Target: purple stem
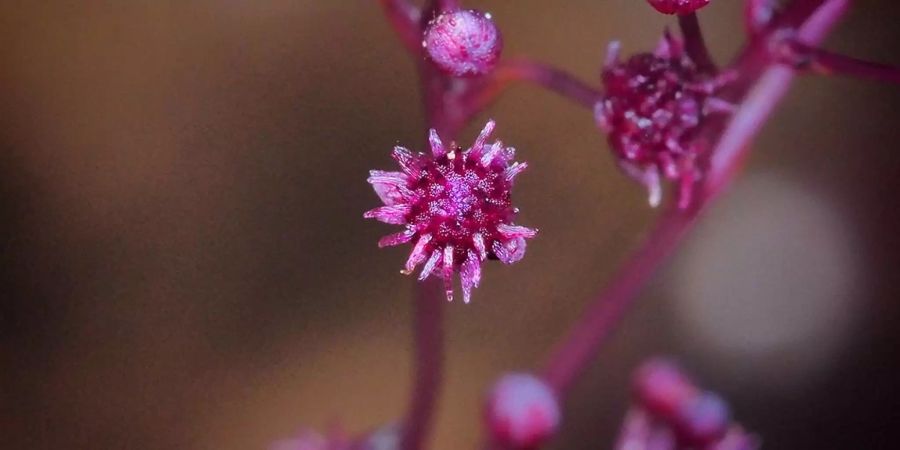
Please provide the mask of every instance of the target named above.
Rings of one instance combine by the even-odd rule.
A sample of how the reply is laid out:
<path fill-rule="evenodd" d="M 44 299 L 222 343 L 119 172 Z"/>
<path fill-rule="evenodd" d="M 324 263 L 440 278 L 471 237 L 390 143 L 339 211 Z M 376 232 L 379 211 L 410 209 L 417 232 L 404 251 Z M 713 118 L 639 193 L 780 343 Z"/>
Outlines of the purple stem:
<path fill-rule="evenodd" d="M 404 450 L 416 450 L 420 449 L 431 427 L 438 395 L 441 383 L 443 362 L 443 289 L 436 281 L 415 282 L 414 306 L 415 384 L 412 394 L 411 402 L 406 419 L 400 448 Z"/>
<path fill-rule="evenodd" d="M 900 83 L 900 68 L 882 64 L 870 62 L 821 49 L 796 41 L 790 41 L 785 44 L 785 53 L 783 62 L 800 71 L 808 71 L 815 74 L 852 76 L 856 78 L 893 83 Z"/>
<path fill-rule="evenodd" d="M 503 62 L 491 75 L 492 79 L 491 85 L 483 90 L 485 94 L 495 96 L 512 81 L 524 81 L 534 83 L 586 107 L 592 109 L 603 94 L 567 73 L 559 69 L 529 60 L 520 59 Z"/>
<path fill-rule="evenodd" d="M 639 290 L 653 273 L 672 252 L 690 228 L 699 213 L 720 194 L 733 176 L 752 140 L 788 89 L 795 74 L 791 69 L 770 61 L 760 55 L 768 52 L 766 42 L 757 42 L 735 65 L 741 67 L 744 61 L 767 64 L 767 69 L 747 72 L 761 75 L 754 84 L 747 83 L 747 92 L 734 116 L 723 132 L 713 152 L 705 184 L 696 197 L 698 203 L 694 209 L 685 211 L 672 209 L 665 213 L 645 241 L 614 277 L 612 283 L 598 295 L 581 320 L 577 323 L 551 356 L 544 370 L 545 378 L 561 395 L 565 393 L 602 345 L 634 301 Z M 827 0 L 809 14 L 797 32 L 798 39 L 811 45 L 817 45 L 846 10 L 849 0 Z M 806 8 L 808 2 L 800 1 L 800 7 Z"/>
<path fill-rule="evenodd" d="M 687 53 L 701 71 L 709 73 L 714 73 L 717 69 L 707 47 L 696 12 L 678 16 L 678 20 L 685 43 Z"/>

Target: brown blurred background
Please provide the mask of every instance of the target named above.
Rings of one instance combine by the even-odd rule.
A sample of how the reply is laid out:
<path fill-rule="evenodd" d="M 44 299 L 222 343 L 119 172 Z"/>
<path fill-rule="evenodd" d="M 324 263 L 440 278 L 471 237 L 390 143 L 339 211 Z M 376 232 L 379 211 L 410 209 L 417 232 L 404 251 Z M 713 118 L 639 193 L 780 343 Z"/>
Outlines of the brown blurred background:
<path fill-rule="evenodd" d="M 404 412 L 410 380 L 410 279 L 397 274 L 408 249 L 377 250 L 376 239 L 391 228 L 361 219 L 361 213 L 379 203 L 365 181 L 367 169 L 393 167 L 387 151 L 397 142 L 415 146 L 425 132 L 413 68 L 372 0 L 36 1 L 4 0 L 0 6 L 0 281 L 0 447 L 12 449 L 258 449 L 305 426 L 324 429 L 335 423 L 355 433 L 395 420 Z M 850 80 L 808 78 L 798 84 L 760 138 L 745 173 L 650 286 L 568 402 L 557 449 L 608 449 L 626 408 L 628 373 L 645 357 L 661 353 L 677 355 L 705 386 L 729 397 L 738 419 L 763 436 L 767 448 L 896 449 L 900 417 L 898 226 L 900 88 Z M 504 370 L 535 368 L 654 220 L 640 189 L 618 173 L 588 112 L 549 93 L 524 86 L 514 88 L 488 113 L 499 121 L 498 137 L 516 146 L 531 166 L 515 192 L 523 223 L 543 230 L 515 268 L 489 267 L 471 305 L 449 304 L 446 383 L 436 430 L 436 449 L 473 448 L 480 438 L 480 402 L 483 389 Z M 666 21 L 637 0 L 467 1 L 466 5 L 492 11 L 506 36 L 506 55 L 528 55 L 566 68 L 594 85 L 605 44 L 618 37 L 629 52 L 652 47 Z M 900 66 L 900 4 L 863 0 L 828 42 L 829 48 Z M 719 0 L 702 16 L 714 54 L 724 60 L 740 46 L 739 1 Z M 467 143 L 481 123 L 461 136 Z"/>

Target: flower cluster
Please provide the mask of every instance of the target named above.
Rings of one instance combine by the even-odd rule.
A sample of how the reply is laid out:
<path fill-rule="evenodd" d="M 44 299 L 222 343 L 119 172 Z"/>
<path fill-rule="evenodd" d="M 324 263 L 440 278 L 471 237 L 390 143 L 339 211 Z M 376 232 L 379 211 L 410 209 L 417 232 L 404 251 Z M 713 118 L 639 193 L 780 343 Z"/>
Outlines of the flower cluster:
<path fill-rule="evenodd" d="M 752 450 L 758 447 L 757 440 L 731 421 L 729 407 L 718 395 L 700 389 L 672 362 L 662 359 L 653 359 L 644 364 L 637 370 L 634 380 L 634 394 L 636 403 L 626 418 L 617 448 L 645 448 L 652 442 L 653 448 L 666 449 L 738 450 Z"/>
<path fill-rule="evenodd" d="M 624 61 L 620 60 L 618 43 L 611 44 L 602 76 L 605 94 L 595 106 L 595 118 L 599 127 L 608 134 L 608 140 L 622 170 L 648 188 L 650 205 L 657 206 L 662 198 L 661 177 L 680 183 L 679 205 L 683 208 L 689 205 L 693 185 L 701 176 L 698 160 L 703 149 L 697 139 L 699 130 L 709 114 L 728 110 L 727 104 L 713 96 L 729 79 L 725 76 L 711 76 L 700 71 L 686 53 L 680 40 L 666 33 L 655 52 L 637 54 Z"/>
<path fill-rule="evenodd" d="M 469 303 L 472 289 L 478 286 L 481 278 L 481 263 L 487 259 L 498 259 L 507 264 L 515 263 L 525 255 L 526 239 L 535 237 L 537 230 L 512 224 L 518 210 L 512 206 L 510 192 L 514 180 L 528 165 L 523 162 L 513 162 L 515 150 L 497 141 L 490 145 L 485 144 L 496 125 L 489 121 L 471 147 L 464 150 L 454 144 L 446 145 L 433 128 L 429 135 L 431 154 L 415 153 L 397 146 L 392 155 L 402 170 L 397 172 L 371 171 L 368 181 L 385 205 L 367 212 L 363 216 L 391 224 L 405 225 L 404 231 L 381 238 L 380 247 L 416 242 L 402 272 L 409 275 L 418 265 L 425 263 L 418 279 L 423 280 L 434 274 L 444 279 L 448 301 L 453 299 L 452 281 L 455 271 L 460 273 L 464 302 Z"/>

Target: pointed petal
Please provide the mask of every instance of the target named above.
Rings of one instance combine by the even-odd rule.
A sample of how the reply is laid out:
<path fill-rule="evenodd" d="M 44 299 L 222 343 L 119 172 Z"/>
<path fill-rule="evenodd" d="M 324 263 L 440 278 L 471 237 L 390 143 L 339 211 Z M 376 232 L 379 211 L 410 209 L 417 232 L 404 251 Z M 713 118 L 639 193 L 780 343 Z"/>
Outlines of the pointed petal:
<path fill-rule="evenodd" d="M 410 211 L 410 206 L 406 204 L 399 204 L 397 205 L 384 206 L 365 212 L 363 218 L 373 218 L 384 223 L 393 224 L 406 224 L 406 216 Z"/>
<path fill-rule="evenodd" d="M 429 142 L 431 147 L 432 153 L 434 157 L 438 157 L 443 156 L 446 152 L 444 145 L 436 130 L 432 128 L 429 132 Z"/>
<path fill-rule="evenodd" d="M 472 238 L 474 246 L 478 254 L 478 256 L 482 261 L 486 259 L 487 255 L 484 239 L 481 233 L 474 233 Z"/>
<path fill-rule="evenodd" d="M 452 283 L 454 267 L 453 257 L 454 249 L 453 245 L 448 245 L 444 248 L 442 266 L 442 273 L 444 281 L 444 286 L 448 302 L 453 300 L 453 288 Z"/>
<path fill-rule="evenodd" d="M 498 231 L 504 238 L 510 239 L 517 238 L 532 238 L 536 236 L 538 230 L 522 226 L 506 224 L 500 224 L 496 226 Z"/>
<path fill-rule="evenodd" d="M 485 167 L 488 167 L 500 153 L 503 148 L 503 145 L 501 141 L 497 141 L 485 151 L 480 160 L 480 164 Z"/>
<path fill-rule="evenodd" d="M 403 171 L 404 172 L 411 175 L 415 174 L 419 171 L 417 165 L 418 159 L 410 150 L 400 146 L 396 146 L 392 152 L 392 156 L 397 162 Z"/>
<path fill-rule="evenodd" d="M 621 49 L 621 42 L 617 40 L 613 40 L 608 44 L 605 58 L 604 63 L 604 68 L 609 68 L 618 63 L 620 59 Z"/>
<path fill-rule="evenodd" d="M 407 228 L 407 229 L 398 233 L 393 234 L 382 237 L 379 241 L 377 245 L 381 248 L 403 244 L 408 242 L 412 240 L 416 233 L 416 230 L 412 228 Z"/>
<path fill-rule="evenodd" d="M 426 257 L 426 249 L 432 238 L 431 234 L 425 234 L 420 237 L 413 249 L 405 265 L 405 269 L 401 272 L 407 275 L 411 273 Z"/>
<path fill-rule="evenodd" d="M 504 241 L 495 241 L 492 249 L 494 253 L 500 261 L 506 264 L 512 264 L 520 260 L 524 257 L 526 246 L 526 241 L 520 237 Z"/>
<path fill-rule="evenodd" d="M 528 166 L 526 162 L 516 162 L 509 166 L 505 171 L 504 175 L 507 182 L 512 182 L 516 176 L 526 169 Z"/>
<path fill-rule="evenodd" d="M 384 204 L 390 206 L 402 203 L 409 203 L 414 199 L 415 195 L 408 187 L 408 177 L 402 172 L 392 172 L 372 170 L 370 176 L 367 180 L 372 185 L 374 190 Z"/>
<path fill-rule="evenodd" d="M 495 120 L 489 120 L 476 139 L 472 146 L 469 150 L 469 157 L 474 158 L 478 158 L 481 154 L 483 150 L 485 142 L 489 138 L 493 131 L 495 127 Z"/>
<path fill-rule="evenodd" d="M 423 267 L 422 271 L 418 279 L 421 281 L 425 280 L 432 273 L 438 262 L 442 256 L 441 250 L 435 249 Z"/>
<path fill-rule="evenodd" d="M 662 187 L 658 171 L 654 168 L 650 168 L 645 173 L 642 181 L 648 191 L 648 202 L 650 206 L 655 208 L 661 203 L 662 197 Z"/>
<path fill-rule="evenodd" d="M 461 281 L 463 293 L 463 299 L 464 303 L 469 303 L 471 298 L 471 292 L 473 288 L 478 287 L 481 276 L 481 263 L 474 251 L 469 250 L 467 254 L 467 259 L 462 265 L 460 272 Z"/>

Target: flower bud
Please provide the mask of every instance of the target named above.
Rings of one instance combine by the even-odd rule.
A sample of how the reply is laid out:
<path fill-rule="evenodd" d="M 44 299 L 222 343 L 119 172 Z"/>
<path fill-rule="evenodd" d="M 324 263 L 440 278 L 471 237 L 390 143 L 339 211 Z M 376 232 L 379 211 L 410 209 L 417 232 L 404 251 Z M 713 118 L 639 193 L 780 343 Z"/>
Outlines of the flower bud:
<path fill-rule="evenodd" d="M 705 392 L 684 402 L 676 413 L 675 422 L 680 435 L 689 442 L 701 444 L 711 443 L 720 439 L 726 432 L 730 422 L 730 414 L 728 406 L 718 395 L 710 392 Z"/>
<path fill-rule="evenodd" d="M 661 359 L 656 359 L 643 364 L 636 373 L 634 379 L 634 386 L 635 394 L 642 406 L 655 415 L 668 418 L 677 413 L 681 408 L 698 394 L 698 390 L 682 371 L 674 363 Z"/>
<path fill-rule="evenodd" d="M 486 415 L 488 426 L 495 440 L 502 445 L 519 449 L 536 447 L 554 434 L 559 424 L 560 416 L 559 404 L 555 394 L 549 386 L 537 377 L 529 374 L 508 374 L 498 381 L 489 394 Z"/>
<path fill-rule="evenodd" d="M 660 12 L 666 14 L 688 14 L 708 5 L 710 0 L 648 0 L 651 6 L 652 6 Z"/>
<path fill-rule="evenodd" d="M 499 58 L 502 48 L 502 38 L 489 13 L 483 13 L 472 10 L 459 10 L 441 14 L 430 22 L 425 32 L 422 44 L 431 60 L 442 70 L 455 76 L 468 76 L 481 75 L 491 71 Z"/>

